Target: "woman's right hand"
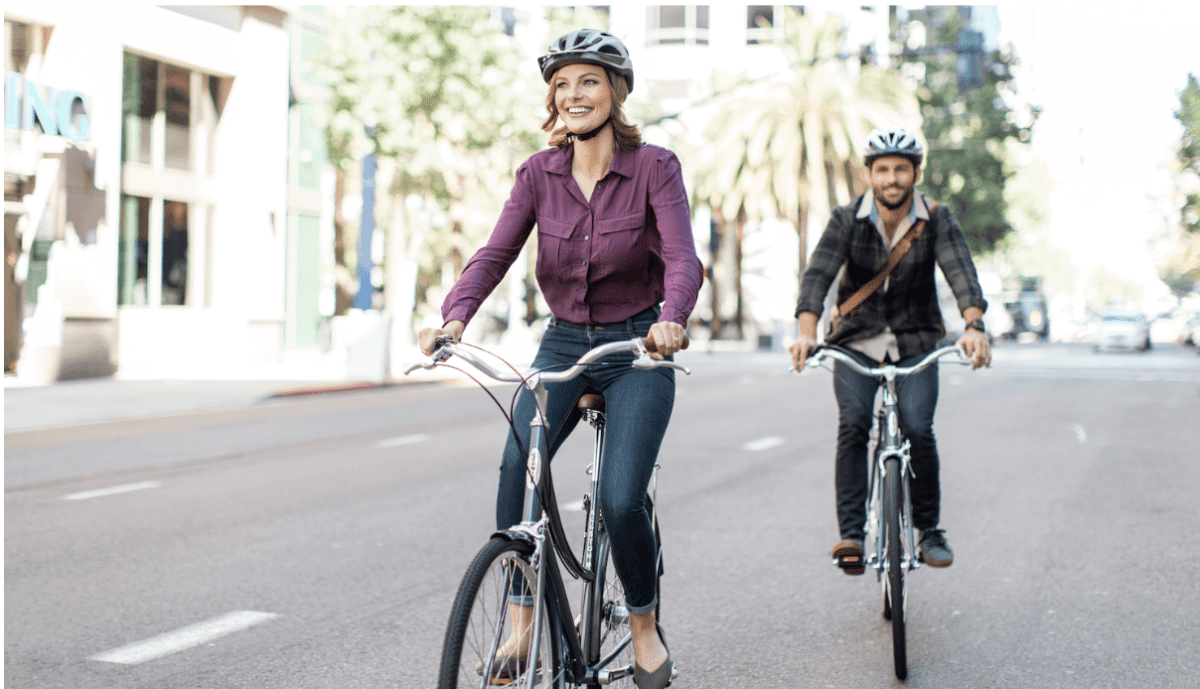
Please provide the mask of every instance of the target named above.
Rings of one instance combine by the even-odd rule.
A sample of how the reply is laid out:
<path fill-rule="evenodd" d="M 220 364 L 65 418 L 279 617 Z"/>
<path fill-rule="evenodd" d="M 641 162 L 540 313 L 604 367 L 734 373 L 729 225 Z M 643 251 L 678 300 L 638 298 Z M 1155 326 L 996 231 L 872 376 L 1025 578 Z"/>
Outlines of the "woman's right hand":
<path fill-rule="evenodd" d="M 437 339 L 443 337 L 448 337 L 455 341 L 460 341 L 466 325 L 461 321 L 455 320 L 445 324 L 440 328 L 425 328 L 419 331 L 418 336 L 418 343 L 422 352 L 427 356 L 433 353 Z"/>

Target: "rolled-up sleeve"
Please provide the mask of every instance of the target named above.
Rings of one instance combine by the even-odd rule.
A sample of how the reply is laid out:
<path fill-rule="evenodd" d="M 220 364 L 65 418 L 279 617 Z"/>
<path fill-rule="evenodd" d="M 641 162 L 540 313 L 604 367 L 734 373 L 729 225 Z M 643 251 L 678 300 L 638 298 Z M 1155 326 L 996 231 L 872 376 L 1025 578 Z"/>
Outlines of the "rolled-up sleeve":
<path fill-rule="evenodd" d="M 695 306 L 703 278 L 703 267 L 696 253 L 690 221 L 690 209 L 679 160 L 672 152 L 666 151 L 655 161 L 649 176 L 649 200 L 654 212 L 661 243 L 661 255 L 664 265 L 664 302 L 660 321 L 670 321 L 686 327 L 688 318 Z"/>
<path fill-rule="evenodd" d="M 518 169 L 514 186 L 487 244 L 474 254 L 465 267 L 459 279 L 444 301 L 442 307 L 443 322 L 458 320 L 468 324 L 482 303 L 501 281 L 508 269 L 519 255 L 535 223 L 535 196 L 528 162 Z"/>
<path fill-rule="evenodd" d="M 955 295 L 960 313 L 971 307 L 976 307 L 986 312 L 988 304 L 983 295 L 968 245 L 960 227 L 950 211 L 943 206 L 934 212 L 944 216 L 940 218 L 939 231 L 934 248 L 936 259 Z"/>

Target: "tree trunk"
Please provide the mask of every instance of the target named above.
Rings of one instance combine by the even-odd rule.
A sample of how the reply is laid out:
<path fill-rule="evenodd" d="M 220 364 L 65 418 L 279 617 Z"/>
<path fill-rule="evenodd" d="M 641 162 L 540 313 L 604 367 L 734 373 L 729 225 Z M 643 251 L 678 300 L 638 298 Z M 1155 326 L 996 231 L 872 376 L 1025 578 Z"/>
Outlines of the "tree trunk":
<path fill-rule="evenodd" d="M 708 270 L 708 278 L 711 296 L 710 336 L 714 341 L 721 338 L 721 292 L 720 287 L 722 275 L 719 266 L 719 260 L 725 225 L 725 221 L 717 207 L 711 209 L 712 215 L 709 244 L 710 254 L 710 262 Z"/>
<path fill-rule="evenodd" d="M 347 265 L 346 224 L 342 217 L 342 213 L 345 191 L 345 172 L 338 168 L 335 175 L 334 200 L 334 248 L 335 270 L 335 304 L 334 315 L 346 315 L 353 304 L 354 292 L 347 281 L 354 271 L 354 267 Z"/>
<path fill-rule="evenodd" d="M 746 221 L 746 215 L 744 211 L 739 211 L 736 223 L 736 231 L 734 247 L 734 275 L 736 300 L 735 311 L 735 319 L 737 332 L 739 341 L 745 337 L 744 323 L 744 295 L 742 274 L 744 230 Z"/>
<path fill-rule="evenodd" d="M 808 223 L 809 207 L 807 203 L 802 200 L 798 209 L 798 221 L 799 251 L 798 274 L 801 278 L 807 267 L 807 257 L 808 253 L 807 249 L 808 233 L 807 229 Z"/>

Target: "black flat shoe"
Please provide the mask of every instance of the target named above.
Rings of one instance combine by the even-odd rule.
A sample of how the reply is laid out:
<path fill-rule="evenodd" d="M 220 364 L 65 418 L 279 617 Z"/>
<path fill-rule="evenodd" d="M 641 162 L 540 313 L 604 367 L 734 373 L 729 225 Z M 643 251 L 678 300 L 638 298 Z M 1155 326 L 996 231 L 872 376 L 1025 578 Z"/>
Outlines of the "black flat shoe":
<path fill-rule="evenodd" d="M 654 672 L 648 672 L 635 662 L 633 680 L 638 689 L 663 689 L 669 686 L 674 674 L 674 667 L 662 628 L 656 624 L 657 632 L 664 647 L 667 651 L 667 657 L 659 667 Z"/>

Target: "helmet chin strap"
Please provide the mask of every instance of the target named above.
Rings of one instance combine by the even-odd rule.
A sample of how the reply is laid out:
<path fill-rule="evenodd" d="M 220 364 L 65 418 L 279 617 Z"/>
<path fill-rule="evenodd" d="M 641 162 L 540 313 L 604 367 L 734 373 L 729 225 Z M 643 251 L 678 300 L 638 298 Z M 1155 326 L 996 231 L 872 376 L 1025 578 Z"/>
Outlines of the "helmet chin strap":
<path fill-rule="evenodd" d="M 597 127 L 585 133 L 578 134 L 572 133 L 572 136 L 582 141 L 586 141 L 591 139 L 598 135 L 603 129 L 611 123 L 612 119 L 610 114 L 610 117 Z"/>

